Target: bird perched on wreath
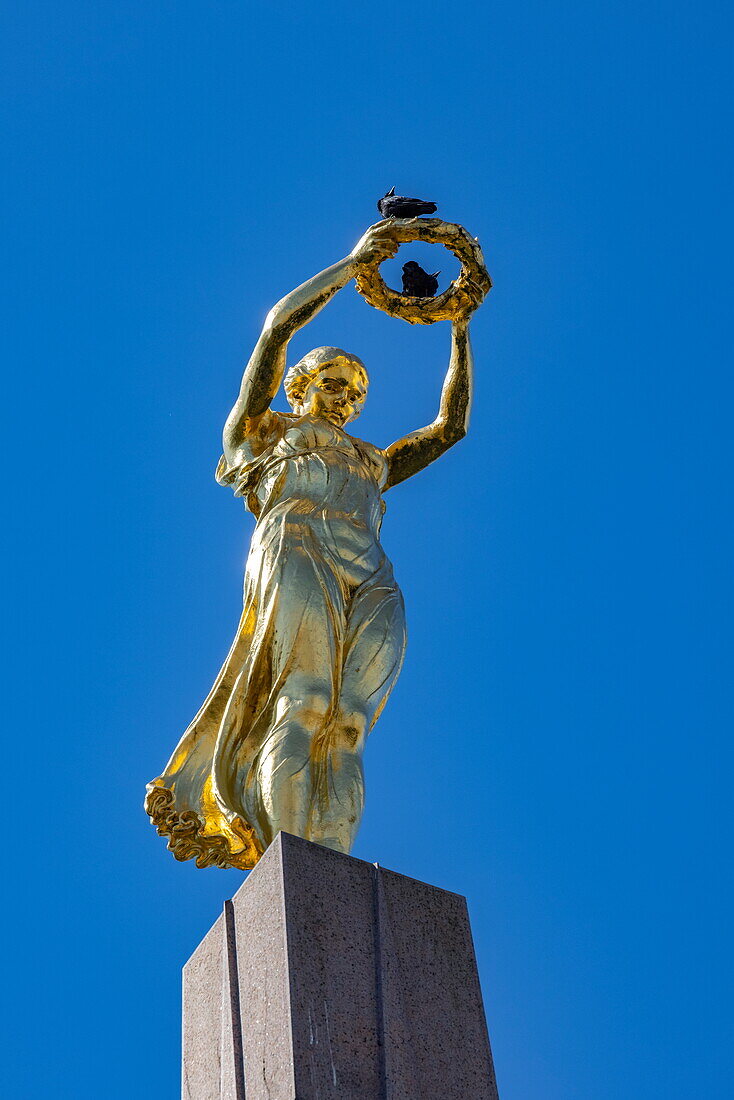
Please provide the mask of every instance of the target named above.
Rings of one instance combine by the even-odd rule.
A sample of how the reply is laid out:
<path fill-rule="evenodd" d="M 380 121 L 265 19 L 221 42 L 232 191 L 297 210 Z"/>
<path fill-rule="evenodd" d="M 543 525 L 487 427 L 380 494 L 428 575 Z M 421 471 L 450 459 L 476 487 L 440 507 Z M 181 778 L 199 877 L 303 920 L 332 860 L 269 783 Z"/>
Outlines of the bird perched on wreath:
<path fill-rule="evenodd" d="M 434 273 L 428 273 L 415 261 L 408 261 L 403 267 L 402 281 L 404 294 L 420 298 L 429 298 L 435 296 L 438 286 L 438 278 L 440 270 Z"/>
<path fill-rule="evenodd" d="M 384 218 L 408 218 L 431 214 L 437 210 L 437 204 L 419 199 L 395 195 L 395 187 L 393 187 L 377 203 L 378 210 Z"/>

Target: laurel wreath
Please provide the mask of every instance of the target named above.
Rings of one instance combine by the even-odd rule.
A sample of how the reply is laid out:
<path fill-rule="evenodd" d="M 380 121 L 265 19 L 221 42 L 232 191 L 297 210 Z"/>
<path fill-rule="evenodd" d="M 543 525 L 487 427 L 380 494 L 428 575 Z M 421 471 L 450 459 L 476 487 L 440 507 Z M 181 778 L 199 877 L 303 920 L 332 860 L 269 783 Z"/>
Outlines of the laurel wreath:
<path fill-rule="evenodd" d="M 391 241 L 377 248 L 369 260 L 361 262 L 355 280 L 358 291 L 370 305 L 394 317 L 400 318 L 412 324 L 431 324 L 437 321 L 458 319 L 477 309 L 492 286 L 479 243 L 462 226 L 437 219 L 413 218 L 409 219 L 389 219 L 379 225 L 391 228 Z M 386 285 L 379 271 L 380 266 L 386 259 L 395 255 L 400 245 L 413 241 L 442 244 L 454 254 L 461 263 L 461 271 L 457 279 L 441 294 L 433 298 L 418 298 L 395 291 Z"/>

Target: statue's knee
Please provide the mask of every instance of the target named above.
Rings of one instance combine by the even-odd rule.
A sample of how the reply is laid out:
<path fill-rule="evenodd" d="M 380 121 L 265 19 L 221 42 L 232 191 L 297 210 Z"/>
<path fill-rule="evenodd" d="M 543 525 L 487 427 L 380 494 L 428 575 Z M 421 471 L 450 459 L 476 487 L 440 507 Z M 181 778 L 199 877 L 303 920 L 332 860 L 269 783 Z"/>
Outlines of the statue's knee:
<path fill-rule="evenodd" d="M 336 746 L 350 752 L 359 752 L 363 748 L 368 730 L 368 715 L 361 707 L 340 707 L 335 725 L 335 738 Z"/>

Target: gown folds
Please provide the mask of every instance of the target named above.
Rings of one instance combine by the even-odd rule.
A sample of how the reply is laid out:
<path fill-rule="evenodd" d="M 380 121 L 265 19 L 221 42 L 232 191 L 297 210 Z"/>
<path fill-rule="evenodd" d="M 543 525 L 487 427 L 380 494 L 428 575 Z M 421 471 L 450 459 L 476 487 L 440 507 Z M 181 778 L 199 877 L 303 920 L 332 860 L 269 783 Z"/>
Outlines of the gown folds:
<path fill-rule="evenodd" d="M 404 601 L 379 540 L 387 462 L 383 451 L 353 437 L 322 418 L 268 412 L 260 419 L 257 434 L 240 463 L 231 466 L 222 457 L 216 475 L 220 484 L 231 486 L 257 518 L 245 571 L 243 611 L 232 646 L 208 696 L 181 739 L 163 773 L 147 785 L 146 810 L 177 860 L 195 859 L 198 866 L 253 868 L 278 828 L 266 806 L 266 771 L 271 754 L 299 769 L 298 744 L 290 742 L 289 705 L 303 685 L 328 701 L 310 740 L 313 813 L 327 813 L 336 788 L 332 773 L 334 716 L 346 705 L 362 714 L 368 730 L 374 725 L 397 679 L 405 650 Z M 349 794 L 361 814 L 363 788 Z M 361 766 L 353 783 L 363 785 Z"/>

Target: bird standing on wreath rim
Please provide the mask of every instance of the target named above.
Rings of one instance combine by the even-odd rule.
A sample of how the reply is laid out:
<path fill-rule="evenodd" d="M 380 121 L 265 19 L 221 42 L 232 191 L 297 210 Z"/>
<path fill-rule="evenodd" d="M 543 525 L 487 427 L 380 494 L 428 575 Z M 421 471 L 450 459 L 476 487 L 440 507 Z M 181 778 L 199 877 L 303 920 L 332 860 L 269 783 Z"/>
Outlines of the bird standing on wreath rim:
<path fill-rule="evenodd" d="M 395 195 L 395 187 L 393 187 L 377 202 L 377 207 L 383 218 L 408 218 L 432 214 L 437 210 L 437 204 L 419 199 Z"/>

